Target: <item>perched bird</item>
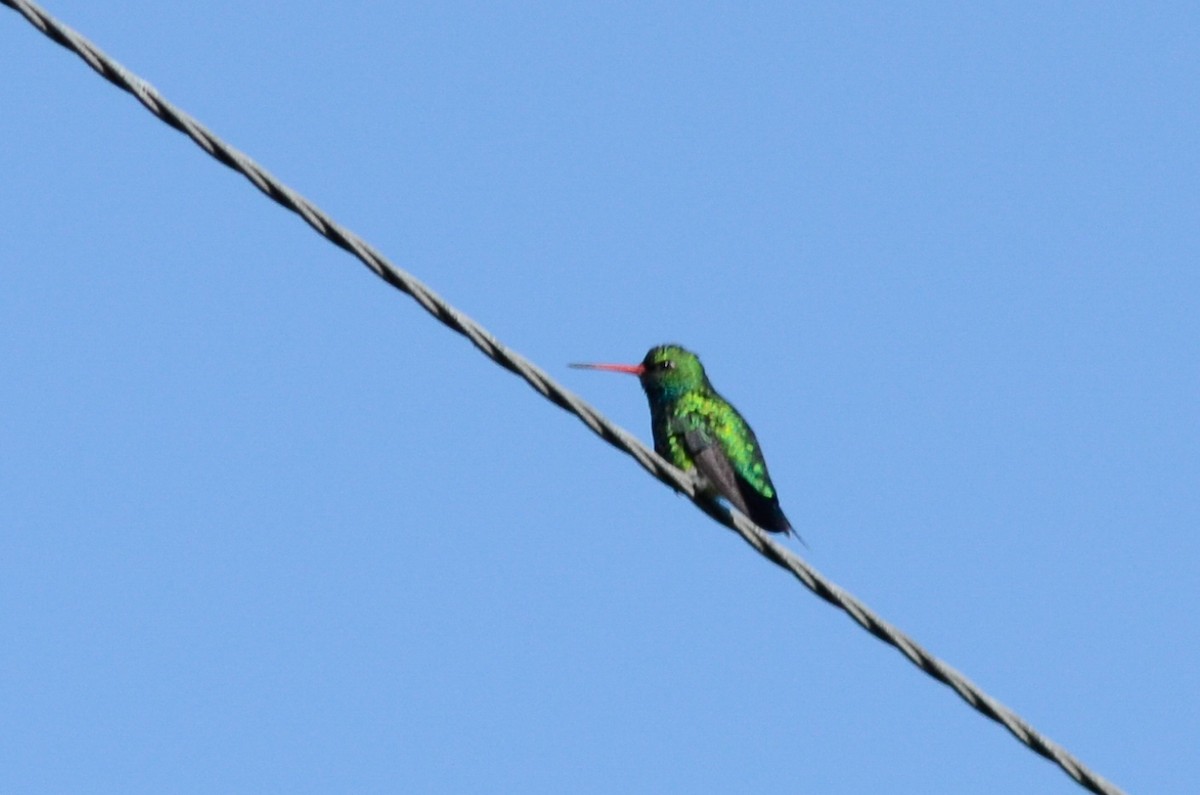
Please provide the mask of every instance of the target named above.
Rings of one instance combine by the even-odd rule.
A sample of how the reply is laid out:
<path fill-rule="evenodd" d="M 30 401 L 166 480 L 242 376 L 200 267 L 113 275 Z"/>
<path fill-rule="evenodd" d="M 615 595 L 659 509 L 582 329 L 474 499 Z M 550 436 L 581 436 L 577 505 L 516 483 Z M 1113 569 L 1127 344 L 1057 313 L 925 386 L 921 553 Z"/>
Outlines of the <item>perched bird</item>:
<path fill-rule="evenodd" d="M 655 451 L 682 470 L 694 470 L 704 477 L 709 494 L 722 497 L 761 527 L 773 532 L 789 532 L 799 538 L 779 506 L 778 496 L 769 476 L 760 446 L 753 431 L 734 407 L 717 393 L 709 381 L 697 355 L 677 345 L 661 345 L 651 349 L 640 364 L 571 364 L 575 368 L 621 372 L 638 376 L 649 402 Z"/>

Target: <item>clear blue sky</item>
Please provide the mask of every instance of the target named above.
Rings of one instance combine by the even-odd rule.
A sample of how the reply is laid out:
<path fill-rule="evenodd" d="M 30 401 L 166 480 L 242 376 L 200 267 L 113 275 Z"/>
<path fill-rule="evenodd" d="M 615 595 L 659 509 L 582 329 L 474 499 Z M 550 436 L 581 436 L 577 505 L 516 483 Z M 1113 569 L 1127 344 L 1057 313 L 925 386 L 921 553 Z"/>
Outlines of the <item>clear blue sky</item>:
<path fill-rule="evenodd" d="M 1199 776 L 1200 340 L 1200 12 L 1195 4 L 991 5 L 539 4 L 50 0 L 47 8 L 634 433 L 649 439 L 645 401 L 635 380 L 565 369 L 572 360 L 637 361 L 651 344 L 677 340 L 701 353 L 714 383 L 753 423 L 809 561 L 1129 793 L 1193 793 Z M 7 792 L 440 792 L 1074 793 L 1071 781 L 534 393 L 6 9 L 0 12 L 0 264 L 0 790 Z"/>

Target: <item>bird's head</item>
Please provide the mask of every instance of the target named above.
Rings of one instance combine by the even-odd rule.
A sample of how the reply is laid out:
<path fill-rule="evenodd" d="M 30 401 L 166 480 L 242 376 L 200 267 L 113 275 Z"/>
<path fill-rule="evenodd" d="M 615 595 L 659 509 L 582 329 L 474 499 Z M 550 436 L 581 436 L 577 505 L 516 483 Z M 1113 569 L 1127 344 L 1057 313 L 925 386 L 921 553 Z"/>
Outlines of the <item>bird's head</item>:
<path fill-rule="evenodd" d="M 650 401 L 670 401 L 687 392 L 707 386 L 708 382 L 703 367 L 695 354 L 678 345 L 669 344 L 653 347 L 645 356 L 641 363 L 636 365 L 616 364 L 571 364 L 574 368 L 603 370 L 637 375 Z"/>

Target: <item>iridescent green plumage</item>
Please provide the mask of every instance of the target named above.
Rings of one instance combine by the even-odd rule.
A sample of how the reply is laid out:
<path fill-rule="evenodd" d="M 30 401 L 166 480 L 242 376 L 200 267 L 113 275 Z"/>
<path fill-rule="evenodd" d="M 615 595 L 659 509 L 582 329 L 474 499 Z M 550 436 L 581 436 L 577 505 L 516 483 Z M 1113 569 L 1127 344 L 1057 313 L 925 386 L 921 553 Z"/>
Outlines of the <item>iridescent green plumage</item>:
<path fill-rule="evenodd" d="M 656 451 L 679 468 L 700 473 L 712 494 L 721 497 L 764 528 L 776 532 L 794 532 L 779 506 L 777 494 L 769 476 L 760 446 L 753 431 L 733 406 L 718 394 L 709 381 L 697 356 L 678 345 L 664 345 L 650 349 L 640 365 L 578 365 L 584 367 L 619 371 L 638 375 L 650 405 L 653 437 Z"/>

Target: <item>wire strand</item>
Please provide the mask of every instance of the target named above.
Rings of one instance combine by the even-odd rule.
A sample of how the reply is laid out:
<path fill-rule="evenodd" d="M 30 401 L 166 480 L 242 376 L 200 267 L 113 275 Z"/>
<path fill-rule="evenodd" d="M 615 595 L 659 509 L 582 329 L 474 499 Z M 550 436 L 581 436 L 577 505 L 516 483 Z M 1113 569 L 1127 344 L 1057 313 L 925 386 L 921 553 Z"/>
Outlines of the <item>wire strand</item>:
<path fill-rule="evenodd" d="M 987 695 L 960 673 L 928 652 L 904 633 L 873 613 L 866 605 L 831 582 L 741 514 L 728 511 L 699 492 L 693 480 L 560 384 L 531 362 L 500 343 L 487 330 L 448 303 L 415 277 L 391 263 L 371 246 L 272 175 L 239 150 L 225 143 L 196 119 L 167 101 L 147 82 L 125 69 L 77 32 L 59 22 L 30 0 L 0 0 L 23 15 L 40 32 L 77 55 L 105 79 L 136 97 L 156 117 L 187 136 L 216 160 L 240 173 L 268 197 L 297 214 L 318 233 L 355 257 L 389 284 L 412 297 L 435 319 L 464 336 L 487 357 L 524 380 L 543 397 L 579 418 L 597 436 L 628 455 L 659 481 L 688 497 L 702 512 L 734 531 L 765 558 L 789 572 L 814 594 L 843 611 L 870 634 L 891 646 L 928 675 L 953 689 L 968 705 L 1002 725 L 1025 746 L 1057 765 L 1078 784 L 1099 795 L 1124 795 L 1121 789 L 1092 771 L 1060 745 L 1041 734 L 1004 705 Z"/>

